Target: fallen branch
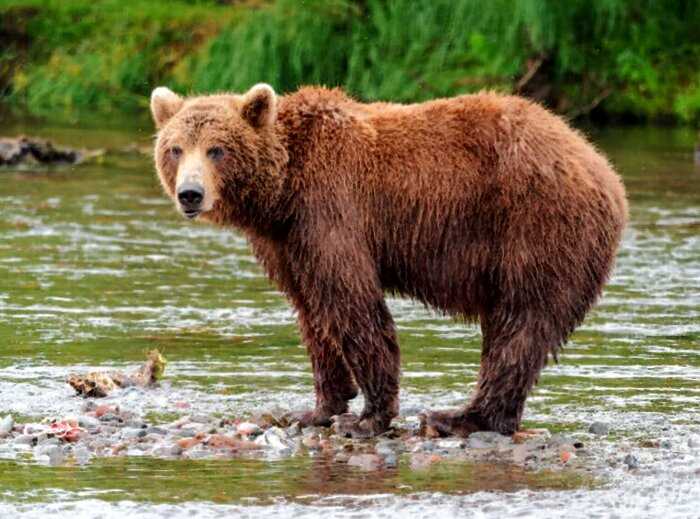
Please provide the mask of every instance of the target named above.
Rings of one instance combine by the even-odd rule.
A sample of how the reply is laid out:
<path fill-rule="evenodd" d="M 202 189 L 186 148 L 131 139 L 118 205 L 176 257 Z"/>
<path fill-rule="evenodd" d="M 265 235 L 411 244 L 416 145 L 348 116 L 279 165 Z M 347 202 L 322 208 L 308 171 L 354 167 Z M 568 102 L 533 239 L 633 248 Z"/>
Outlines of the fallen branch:
<path fill-rule="evenodd" d="M 585 105 L 567 113 L 566 116 L 569 119 L 575 119 L 583 115 L 587 115 L 604 101 L 614 90 L 610 87 L 606 87 L 603 91 L 598 94 L 591 102 Z"/>
<path fill-rule="evenodd" d="M 157 350 L 153 350 L 148 353 L 148 361 L 130 376 L 120 372 L 91 372 L 84 376 L 73 374 L 68 377 L 67 381 L 76 391 L 79 396 L 99 398 L 105 397 L 118 388 L 133 386 L 146 387 L 152 385 L 162 378 L 166 363 L 165 359 Z"/>
<path fill-rule="evenodd" d="M 534 60 L 531 64 L 528 65 L 528 69 L 524 75 L 520 78 L 515 86 L 515 92 L 520 93 L 527 85 L 532 79 L 539 70 L 545 61 L 546 56 L 542 55 Z"/>

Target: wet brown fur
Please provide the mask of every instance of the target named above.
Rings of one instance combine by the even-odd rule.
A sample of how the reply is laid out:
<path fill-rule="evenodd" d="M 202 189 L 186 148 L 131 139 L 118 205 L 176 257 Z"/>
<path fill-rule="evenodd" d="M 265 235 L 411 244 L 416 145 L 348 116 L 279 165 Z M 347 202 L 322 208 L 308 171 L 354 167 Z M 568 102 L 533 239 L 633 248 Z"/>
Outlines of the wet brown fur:
<path fill-rule="evenodd" d="M 576 131 L 539 105 L 518 97 L 484 93 L 409 105 L 356 102 L 338 89 L 308 87 L 275 100 L 257 99 L 258 106 L 241 96 L 226 95 L 184 99 L 162 123 L 156 150 L 156 165 L 166 190 L 173 197 L 174 164 L 167 150 L 177 139 L 225 145 L 227 158 L 215 169 L 220 198 L 204 218 L 221 225 L 238 227 L 246 234 L 259 261 L 297 310 L 301 332 L 313 365 L 317 402 L 315 411 L 304 416 L 305 422 L 324 424 L 335 414 L 344 413 L 359 387 L 365 396 L 365 411 L 349 427 L 352 432 L 374 434 L 384 431 L 398 411 L 399 355 L 395 326 L 383 296 L 387 292 L 407 296 L 448 314 L 480 322 L 483 333 L 482 361 L 476 393 L 462 411 L 427 415 L 427 423 L 441 434 L 462 434 L 481 429 L 511 433 L 519 427 L 525 399 L 550 355 L 555 356 L 598 297 L 610 273 L 628 213 L 623 184 L 606 159 Z M 277 108 L 267 125 L 263 119 Z"/>

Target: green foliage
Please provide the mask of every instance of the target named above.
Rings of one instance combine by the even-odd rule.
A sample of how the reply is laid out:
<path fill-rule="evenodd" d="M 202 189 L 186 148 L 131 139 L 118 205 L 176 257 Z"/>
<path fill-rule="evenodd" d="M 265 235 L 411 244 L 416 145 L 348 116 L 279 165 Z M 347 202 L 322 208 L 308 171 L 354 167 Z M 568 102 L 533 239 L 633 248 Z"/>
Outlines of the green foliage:
<path fill-rule="evenodd" d="M 686 122 L 700 121 L 700 2 L 688 0 L 451 0 L 279 0 L 226 6 L 219 2 L 80 0 L 72 1 L 0 0 L 2 18 L 26 16 L 26 31 L 31 41 L 24 65 L 14 66 L 9 82 L 11 100 L 35 112 L 88 108 L 132 110 L 144 105 L 151 87 L 163 82 L 184 91 L 243 90 L 263 80 L 284 92 L 306 83 L 341 85 L 360 98 L 412 101 L 487 88 L 522 93 L 536 98 L 573 117 L 597 108 L 599 114 L 647 119 L 674 119 Z M 0 89 L 4 67 L 17 63 L 17 47 L 10 48 L 0 55 Z"/>
<path fill-rule="evenodd" d="M 180 85 L 193 87 L 195 91 L 228 90 L 241 91 L 258 82 L 267 82 L 279 88 L 292 88 L 305 83 L 340 85 L 344 83 L 347 67 L 346 63 L 350 40 L 349 35 L 350 24 L 359 11 L 350 4 L 339 0 L 310 0 L 303 2 L 296 0 L 278 0 L 270 8 L 252 11 L 244 20 L 225 29 L 200 52 L 191 59 L 185 73 L 177 78 Z"/>
<path fill-rule="evenodd" d="M 174 66 L 182 60 L 233 18 L 231 9 L 188 2 L 136 0 L 65 1 L 55 0 L 11 0 L 0 3 L 0 13 L 6 25 L 21 25 L 24 31 L 19 36 L 28 40 L 27 49 L 14 45 L 14 53 L 24 53 L 25 62 L 12 74 L 9 101 L 26 106 L 33 113 L 54 113 L 88 109 L 129 111 L 143 107 L 153 85 L 168 80 Z"/>

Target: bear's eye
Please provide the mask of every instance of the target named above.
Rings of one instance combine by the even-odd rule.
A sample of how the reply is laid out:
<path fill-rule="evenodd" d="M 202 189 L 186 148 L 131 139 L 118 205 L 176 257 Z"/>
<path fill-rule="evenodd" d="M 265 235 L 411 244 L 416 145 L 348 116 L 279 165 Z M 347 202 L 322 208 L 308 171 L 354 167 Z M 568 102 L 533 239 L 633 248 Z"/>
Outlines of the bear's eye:
<path fill-rule="evenodd" d="M 173 146 L 169 151 L 171 155 L 174 159 L 178 159 L 182 154 L 182 149 L 178 146 Z"/>
<path fill-rule="evenodd" d="M 218 146 L 215 146 L 210 148 L 207 151 L 207 156 L 212 160 L 218 160 L 222 158 L 224 154 L 224 149 Z"/>

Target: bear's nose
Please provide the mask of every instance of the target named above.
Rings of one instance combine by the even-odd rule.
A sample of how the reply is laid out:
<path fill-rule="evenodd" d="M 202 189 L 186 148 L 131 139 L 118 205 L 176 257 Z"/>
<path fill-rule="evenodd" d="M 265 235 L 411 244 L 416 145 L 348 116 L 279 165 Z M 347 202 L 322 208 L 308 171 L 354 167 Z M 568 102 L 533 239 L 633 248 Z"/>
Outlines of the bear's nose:
<path fill-rule="evenodd" d="M 177 195 L 179 201 L 182 206 L 186 208 L 195 208 L 200 205 L 204 197 L 204 190 L 202 186 L 196 183 L 186 182 L 178 188 Z"/>

